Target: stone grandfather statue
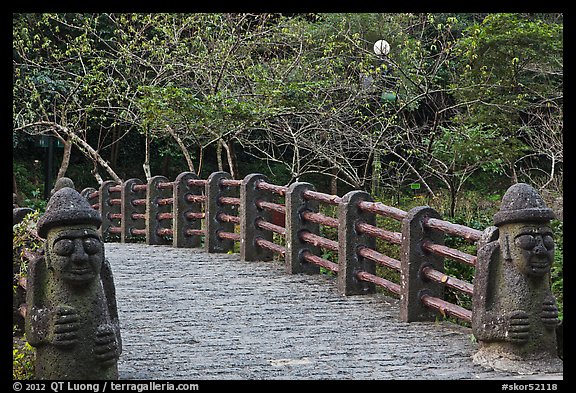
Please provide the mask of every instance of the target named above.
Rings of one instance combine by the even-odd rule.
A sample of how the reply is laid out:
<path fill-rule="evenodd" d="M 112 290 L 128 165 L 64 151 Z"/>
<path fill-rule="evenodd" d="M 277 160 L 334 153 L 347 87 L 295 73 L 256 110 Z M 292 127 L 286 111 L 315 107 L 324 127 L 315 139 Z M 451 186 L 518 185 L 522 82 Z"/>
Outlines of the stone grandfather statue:
<path fill-rule="evenodd" d="M 38 235 L 46 239 L 44 255 L 30 262 L 28 276 L 26 328 L 26 336 L 30 344 L 36 348 L 36 379 L 118 379 L 117 361 L 121 352 L 121 341 L 113 278 L 111 268 L 104 254 L 104 244 L 97 230 L 101 223 L 100 213 L 91 208 L 87 200 L 72 188 L 64 186 L 58 189 L 58 184 L 47 206 L 46 212 L 39 220 L 37 226 Z"/>
<path fill-rule="evenodd" d="M 538 193 L 529 184 L 519 183 L 509 188 L 503 198 L 500 210 L 494 217 L 494 226 L 486 229 L 479 244 L 474 284 L 472 330 L 479 343 L 479 350 L 474 356 L 474 362 L 498 369 L 523 373 L 548 372 L 562 372 L 562 362 L 557 355 L 555 327 L 559 324 L 557 304 L 551 290 L 550 271 L 554 258 L 554 241 L 549 223 L 554 217 L 552 210 L 547 207 Z"/>

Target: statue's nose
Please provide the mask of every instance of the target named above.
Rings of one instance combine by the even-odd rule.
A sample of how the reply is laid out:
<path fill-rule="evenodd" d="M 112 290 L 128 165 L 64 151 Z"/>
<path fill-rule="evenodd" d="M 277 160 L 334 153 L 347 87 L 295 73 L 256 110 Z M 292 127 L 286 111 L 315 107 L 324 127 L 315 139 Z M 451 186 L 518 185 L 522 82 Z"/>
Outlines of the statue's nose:
<path fill-rule="evenodd" d="M 543 239 L 542 236 L 536 236 L 536 245 L 533 250 L 533 252 L 537 255 L 543 254 L 547 251 L 545 246 L 544 245 Z"/>
<path fill-rule="evenodd" d="M 70 257 L 73 263 L 74 263 L 78 265 L 82 265 L 88 262 L 88 254 L 85 252 L 82 241 L 81 239 L 75 239 L 74 242 L 74 250 Z"/>

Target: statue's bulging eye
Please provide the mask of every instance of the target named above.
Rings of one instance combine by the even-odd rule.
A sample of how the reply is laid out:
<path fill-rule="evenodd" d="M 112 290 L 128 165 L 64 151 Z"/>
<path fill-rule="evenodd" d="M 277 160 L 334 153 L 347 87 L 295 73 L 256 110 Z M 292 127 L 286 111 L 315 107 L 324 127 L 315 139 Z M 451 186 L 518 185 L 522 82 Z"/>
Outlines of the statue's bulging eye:
<path fill-rule="evenodd" d="M 517 237 L 516 237 L 515 241 L 518 246 L 523 249 L 529 250 L 534 248 L 536 245 L 536 240 L 534 236 L 529 234 L 524 234 L 526 235 L 521 235 Z"/>
<path fill-rule="evenodd" d="M 54 243 L 53 247 L 53 251 L 58 255 L 63 256 L 68 256 L 72 254 L 74 250 L 74 244 L 72 240 L 70 239 L 61 239 Z"/>
<path fill-rule="evenodd" d="M 83 245 L 85 252 L 89 255 L 93 255 L 101 251 L 101 243 L 99 240 L 92 238 L 87 238 L 83 240 Z"/>
<path fill-rule="evenodd" d="M 543 238 L 543 243 L 547 250 L 550 250 L 554 248 L 554 241 L 552 236 L 550 235 L 544 235 Z"/>

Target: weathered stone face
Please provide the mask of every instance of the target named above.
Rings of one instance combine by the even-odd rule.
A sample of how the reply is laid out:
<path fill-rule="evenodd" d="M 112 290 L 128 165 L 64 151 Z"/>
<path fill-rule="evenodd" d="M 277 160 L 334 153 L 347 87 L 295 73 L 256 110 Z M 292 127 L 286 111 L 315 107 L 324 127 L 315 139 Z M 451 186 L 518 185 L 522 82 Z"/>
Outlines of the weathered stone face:
<path fill-rule="evenodd" d="M 550 287 L 550 272 L 554 257 L 554 239 L 549 223 L 554 216 L 535 190 L 527 184 L 517 184 L 510 187 L 503 198 L 500 210 L 494 217 L 495 227 L 488 228 L 479 245 L 474 283 L 472 329 L 479 342 L 479 350 L 474 356 L 475 362 L 495 368 L 524 373 L 540 372 L 555 372 L 562 369 L 562 363 L 557 355 L 555 330 L 558 324 L 558 309 Z"/>
<path fill-rule="evenodd" d="M 528 224 L 508 224 L 500 227 L 500 246 L 506 259 L 512 260 L 518 271 L 528 276 L 535 277 L 541 277 L 550 272 L 550 269 L 554 259 L 554 243 L 552 229 L 548 225 Z"/>
<path fill-rule="evenodd" d="M 100 214 L 95 210 L 72 188 L 64 187 L 55 191 L 47 206 L 46 212 L 38 222 L 38 233 L 46 239 L 44 255 L 30 262 L 27 293 L 26 335 L 29 343 L 36 348 L 36 379 L 118 379 L 117 362 L 122 349 L 114 285 L 111 268 L 105 258 L 103 242 L 97 230 L 101 222 Z"/>
<path fill-rule="evenodd" d="M 48 268 L 53 270 L 55 277 L 61 279 L 65 282 L 72 285 L 81 285 L 98 278 L 102 267 L 102 262 L 104 259 L 104 245 L 95 227 L 91 228 L 87 228 L 84 226 L 74 226 L 76 227 L 55 228 L 48 233 L 46 255 L 48 264 Z"/>

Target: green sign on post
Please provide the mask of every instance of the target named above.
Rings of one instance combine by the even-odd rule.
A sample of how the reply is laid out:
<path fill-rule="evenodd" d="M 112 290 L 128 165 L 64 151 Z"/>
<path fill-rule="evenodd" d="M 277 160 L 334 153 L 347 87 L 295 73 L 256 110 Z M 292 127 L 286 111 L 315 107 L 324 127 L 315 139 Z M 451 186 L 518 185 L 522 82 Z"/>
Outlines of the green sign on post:
<path fill-rule="evenodd" d="M 419 190 L 420 188 L 420 183 L 411 183 L 410 186 L 411 189 L 414 190 Z"/>

